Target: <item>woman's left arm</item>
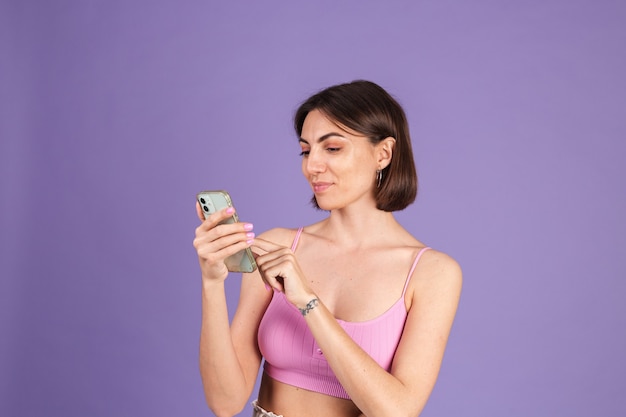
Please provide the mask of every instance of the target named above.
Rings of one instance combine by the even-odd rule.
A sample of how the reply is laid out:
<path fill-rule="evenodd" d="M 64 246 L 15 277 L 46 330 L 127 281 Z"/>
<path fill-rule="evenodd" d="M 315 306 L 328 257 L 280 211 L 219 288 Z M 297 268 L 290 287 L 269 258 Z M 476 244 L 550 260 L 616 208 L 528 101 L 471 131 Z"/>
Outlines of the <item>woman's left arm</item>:
<path fill-rule="evenodd" d="M 267 284 L 277 290 L 283 291 L 289 301 L 302 310 L 306 309 L 305 319 L 312 333 L 334 373 L 355 404 L 365 416 L 372 417 L 414 417 L 420 414 L 433 388 L 438 375 L 447 341 L 459 301 L 462 282 L 461 269 L 454 260 L 441 252 L 430 250 L 423 255 L 413 274 L 411 305 L 401 340 L 395 354 L 390 373 L 385 370 L 351 339 L 320 299 L 307 310 L 306 305 L 317 296 L 306 287 L 306 282 L 292 251 L 258 238 L 253 246 L 267 253 L 257 258 L 257 263 Z"/>
<path fill-rule="evenodd" d="M 453 259 L 442 253 L 431 250 L 424 254 L 414 273 L 411 305 L 401 340 L 393 360 L 391 373 L 381 367 L 349 337 L 322 303 L 305 316 L 307 323 L 335 374 L 356 405 L 365 416 L 373 417 L 390 416 L 418 416 L 424 407 L 437 379 L 449 335 L 459 301 L 462 283 L 461 269 Z"/>

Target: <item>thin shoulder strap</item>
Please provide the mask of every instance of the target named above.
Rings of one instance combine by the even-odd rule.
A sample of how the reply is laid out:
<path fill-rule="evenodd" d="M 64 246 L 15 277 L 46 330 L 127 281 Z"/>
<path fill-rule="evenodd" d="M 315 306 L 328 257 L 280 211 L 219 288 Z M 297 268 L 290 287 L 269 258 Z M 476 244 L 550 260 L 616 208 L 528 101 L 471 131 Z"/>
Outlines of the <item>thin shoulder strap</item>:
<path fill-rule="evenodd" d="M 419 260 L 424 252 L 432 248 L 428 247 L 423 247 L 418 253 L 411 267 L 407 278 L 405 284 L 402 294 L 402 297 L 404 297 L 409 284 L 414 271 L 417 265 Z"/>
<path fill-rule="evenodd" d="M 291 247 L 292 252 L 295 252 L 300 236 L 303 230 L 303 227 L 300 227 L 297 232 Z"/>

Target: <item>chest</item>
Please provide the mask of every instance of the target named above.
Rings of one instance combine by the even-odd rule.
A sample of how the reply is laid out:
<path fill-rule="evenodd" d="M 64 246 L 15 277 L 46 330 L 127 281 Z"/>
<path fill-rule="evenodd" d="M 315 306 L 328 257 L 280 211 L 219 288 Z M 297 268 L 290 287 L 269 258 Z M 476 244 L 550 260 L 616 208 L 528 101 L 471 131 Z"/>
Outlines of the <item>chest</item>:
<path fill-rule="evenodd" d="M 347 251 L 325 250 L 318 248 L 314 250 L 304 250 L 296 254 L 301 267 L 310 286 L 336 318 L 351 322 L 364 322 L 380 316 L 401 298 L 408 276 L 415 250 L 408 248 L 402 248 L 391 251 Z"/>
<path fill-rule="evenodd" d="M 259 347 L 266 361 L 265 369 L 269 375 L 279 380 L 313 390 L 319 388 L 315 381 L 326 379 L 332 385 L 343 391 L 336 380 L 323 352 L 311 333 L 303 317 L 286 299 L 282 293 L 275 293 L 260 325 L 258 335 Z M 407 315 L 402 303 L 397 303 L 381 316 L 365 322 L 349 322 L 338 320 L 339 324 L 353 340 L 358 345 L 384 369 L 389 370 L 402 333 Z"/>

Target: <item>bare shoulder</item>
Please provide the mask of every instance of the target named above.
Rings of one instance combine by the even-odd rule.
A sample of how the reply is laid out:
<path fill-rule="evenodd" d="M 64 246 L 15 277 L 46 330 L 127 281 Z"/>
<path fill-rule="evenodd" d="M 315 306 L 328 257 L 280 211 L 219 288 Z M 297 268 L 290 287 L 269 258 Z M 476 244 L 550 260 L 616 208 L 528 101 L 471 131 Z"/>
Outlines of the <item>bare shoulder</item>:
<path fill-rule="evenodd" d="M 458 262 L 454 258 L 447 254 L 438 250 L 431 248 L 423 253 L 422 257 L 419 262 L 421 268 L 437 275 L 442 274 L 448 276 L 457 276 L 461 275 L 461 268 Z"/>
<path fill-rule="evenodd" d="M 458 262 L 451 256 L 443 252 L 433 249 L 429 249 L 423 253 L 413 274 L 412 281 L 413 286 L 422 290 L 426 288 L 433 290 L 439 289 L 456 292 L 460 291 L 462 284 L 462 269 Z"/>

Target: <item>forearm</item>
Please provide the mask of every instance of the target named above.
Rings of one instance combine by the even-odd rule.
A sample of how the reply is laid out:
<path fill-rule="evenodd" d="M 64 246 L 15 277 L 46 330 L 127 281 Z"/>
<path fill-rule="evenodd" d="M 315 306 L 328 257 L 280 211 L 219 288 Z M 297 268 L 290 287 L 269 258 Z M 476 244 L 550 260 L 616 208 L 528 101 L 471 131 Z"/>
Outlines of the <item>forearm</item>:
<path fill-rule="evenodd" d="M 386 416 L 414 416 L 419 414 L 425 402 L 426 394 L 422 402 L 397 378 L 385 370 L 351 339 L 324 305 L 320 304 L 306 316 L 308 325 L 329 364 L 336 376 L 355 404 L 365 416 L 373 417 Z"/>
<path fill-rule="evenodd" d="M 224 415 L 235 414 L 244 406 L 248 396 L 245 376 L 232 341 L 226 298 L 223 282 L 215 283 L 203 284 L 202 297 L 202 321 L 199 358 L 200 370 L 206 399 L 209 406 L 217 415 L 223 414 L 219 410 L 225 410 Z"/>

